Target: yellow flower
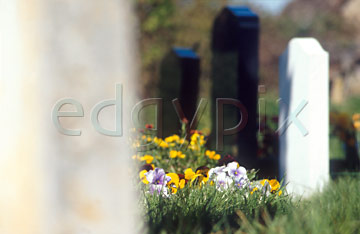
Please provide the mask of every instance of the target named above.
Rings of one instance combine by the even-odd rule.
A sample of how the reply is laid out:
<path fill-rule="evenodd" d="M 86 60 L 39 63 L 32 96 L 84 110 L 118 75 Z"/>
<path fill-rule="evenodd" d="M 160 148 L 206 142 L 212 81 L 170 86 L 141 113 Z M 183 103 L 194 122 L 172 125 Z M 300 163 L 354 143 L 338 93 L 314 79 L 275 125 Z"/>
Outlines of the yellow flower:
<path fill-rule="evenodd" d="M 146 161 L 147 164 L 150 164 L 153 160 L 155 158 L 150 155 L 145 155 L 139 159 L 142 161 Z"/>
<path fill-rule="evenodd" d="M 174 142 L 178 142 L 180 138 L 178 135 L 175 134 L 171 136 L 165 138 L 165 141 L 168 143 Z"/>
<path fill-rule="evenodd" d="M 144 134 L 141 138 L 144 140 L 147 138 Z"/>
<path fill-rule="evenodd" d="M 264 179 L 260 182 L 263 187 L 267 181 L 268 184 L 269 180 L 268 179 Z"/>
<path fill-rule="evenodd" d="M 194 177 L 195 173 L 191 168 L 189 168 L 185 170 L 184 175 L 185 173 L 185 178 L 186 180 L 190 180 Z"/>
<path fill-rule="evenodd" d="M 353 125 L 355 129 L 359 130 L 360 128 L 360 120 L 359 122 L 358 120 L 354 122 Z"/>
<path fill-rule="evenodd" d="M 171 179 L 168 183 L 167 185 L 171 191 L 171 193 L 175 194 L 177 191 L 179 187 L 179 183 L 180 181 L 179 176 L 175 173 L 167 173 L 169 174 L 165 174 L 171 178 Z"/>
<path fill-rule="evenodd" d="M 203 184 L 207 182 L 209 178 L 208 179 L 208 174 L 209 168 L 205 166 L 204 166 L 197 168 L 196 172 L 192 172 L 194 171 L 190 168 L 186 169 L 185 172 L 185 178 L 186 180 L 190 180 L 190 184 L 191 184 L 195 183 L 200 185 L 200 187 L 202 183 Z"/>
<path fill-rule="evenodd" d="M 181 151 L 171 150 L 170 153 L 169 157 L 172 158 L 177 158 L 175 157 L 181 158 L 185 158 L 185 153 L 184 155 Z"/>
<path fill-rule="evenodd" d="M 264 186 L 269 185 L 270 187 L 270 192 L 274 193 L 275 192 L 279 190 L 280 188 L 280 183 L 275 179 L 270 180 L 270 181 L 266 179 L 262 180 L 260 183 Z"/>
<path fill-rule="evenodd" d="M 279 190 L 280 186 L 280 183 L 275 179 L 273 179 L 269 181 L 269 183 L 271 187 L 271 192 L 273 192 Z"/>
<path fill-rule="evenodd" d="M 199 147 L 195 145 L 189 145 L 188 148 L 195 151 L 195 150 L 199 150 Z"/>
<path fill-rule="evenodd" d="M 156 137 L 154 137 L 153 140 L 156 144 L 160 144 L 162 140 Z"/>
<path fill-rule="evenodd" d="M 199 182 L 206 183 L 209 179 L 208 175 L 209 169 L 209 168 L 205 166 L 202 166 L 198 168 L 195 173 L 198 174 L 202 175 L 201 176 L 199 179 Z"/>
<path fill-rule="evenodd" d="M 170 153 L 170 158 L 176 158 L 177 156 L 177 151 L 173 150 L 171 150 Z"/>
<path fill-rule="evenodd" d="M 356 114 L 353 114 L 352 118 L 354 122 L 355 122 L 360 120 L 360 114 L 358 113 L 354 113 Z"/>
<path fill-rule="evenodd" d="M 139 175 L 140 179 L 144 184 L 148 184 L 149 183 L 147 179 L 146 178 L 145 174 L 147 171 L 148 170 L 144 170 L 140 171 Z"/>
<path fill-rule="evenodd" d="M 256 186 L 255 189 L 254 187 L 250 193 L 251 194 L 252 194 L 256 191 L 258 191 L 258 188 Z"/>
<path fill-rule="evenodd" d="M 164 148 L 168 148 L 168 144 L 164 141 L 161 141 L 159 145 L 160 147 Z"/>
<path fill-rule="evenodd" d="M 165 142 L 169 143 L 172 142 L 173 142 L 173 138 L 174 137 L 170 136 L 165 138 Z"/>
<path fill-rule="evenodd" d="M 197 139 L 200 135 L 196 132 L 191 136 L 191 141 L 197 141 Z"/>
<path fill-rule="evenodd" d="M 191 136 L 190 141 L 191 139 L 189 148 L 193 150 L 199 150 L 199 145 L 201 146 L 205 144 L 207 142 L 204 140 L 204 136 L 199 134 L 196 130 L 195 133 Z"/>
<path fill-rule="evenodd" d="M 219 160 L 221 156 L 214 151 L 206 150 L 205 155 L 206 153 L 206 157 L 207 156 L 211 159 L 215 160 Z"/>
<path fill-rule="evenodd" d="M 181 179 L 179 183 L 179 187 L 180 189 L 184 188 L 186 182 L 185 179 Z"/>
<path fill-rule="evenodd" d="M 278 195 L 279 196 L 282 194 L 282 190 L 279 190 Z"/>
<path fill-rule="evenodd" d="M 173 135 L 174 142 L 175 141 L 179 141 L 180 139 L 181 138 L 177 135 Z"/>
<path fill-rule="evenodd" d="M 151 142 L 152 140 L 152 138 L 151 137 L 147 137 L 147 142 Z"/>

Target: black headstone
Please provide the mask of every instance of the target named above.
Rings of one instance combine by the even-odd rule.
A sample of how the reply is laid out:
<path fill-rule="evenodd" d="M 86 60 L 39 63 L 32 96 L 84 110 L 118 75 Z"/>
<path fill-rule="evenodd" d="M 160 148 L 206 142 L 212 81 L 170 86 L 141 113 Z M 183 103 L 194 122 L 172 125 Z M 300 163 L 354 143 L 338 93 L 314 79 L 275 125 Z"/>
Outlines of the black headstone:
<path fill-rule="evenodd" d="M 176 98 L 178 98 L 182 109 L 186 118 L 191 122 L 196 110 L 199 86 L 200 66 L 200 58 L 192 49 L 175 47 L 170 52 L 163 60 L 161 65 L 159 89 L 159 97 L 163 99 L 163 136 L 167 136 L 171 134 L 179 133 L 180 127 L 181 127 L 179 118 L 177 115 L 172 102 Z"/>
<path fill-rule="evenodd" d="M 213 83 L 212 88 L 212 129 L 211 142 L 214 147 L 216 124 L 216 113 L 215 106 L 216 98 L 231 98 L 240 100 L 247 110 L 248 116 L 248 121 L 245 127 L 239 133 L 229 136 L 224 136 L 224 153 L 230 153 L 235 154 L 240 163 L 248 167 L 256 167 L 257 145 L 257 108 L 258 74 L 259 17 L 247 7 L 235 6 L 227 6 L 221 12 L 215 20 L 213 27 L 212 38 L 212 50 L 213 54 L 212 63 L 212 79 Z M 224 107 L 224 129 L 233 127 L 238 123 L 241 117 L 239 110 L 229 105 Z"/>

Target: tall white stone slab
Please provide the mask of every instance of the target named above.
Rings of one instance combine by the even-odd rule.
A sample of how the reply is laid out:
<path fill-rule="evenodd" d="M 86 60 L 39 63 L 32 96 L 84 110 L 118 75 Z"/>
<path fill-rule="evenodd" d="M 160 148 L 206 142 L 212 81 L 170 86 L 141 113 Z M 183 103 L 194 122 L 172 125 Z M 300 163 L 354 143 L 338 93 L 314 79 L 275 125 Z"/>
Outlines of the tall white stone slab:
<path fill-rule="evenodd" d="M 280 103 L 279 123 L 280 151 L 280 163 L 279 167 L 280 175 L 288 185 L 288 191 L 295 194 L 307 196 L 316 190 L 322 188 L 326 183 L 329 177 L 329 64 L 329 55 L 321 46 L 317 40 L 313 38 L 295 38 L 290 41 L 286 50 L 281 56 L 280 60 L 279 73 L 280 77 L 279 84 Z"/>
<path fill-rule="evenodd" d="M 124 0 L 93 1 L 85 0 L 0 0 L 0 207 L 0 233 L 7 234 L 93 234 L 97 233 L 106 234 L 132 233 L 136 230 L 132 219 L 135 209 L 129 176 L 131 169 L 127 160 L 129 155 L 127 132 L 129 128 L 127 123 L 134 98 L 133 82 L 136 75 L 135 57 L 136 53 L 134 29 L 134 18 L 131 12 L 130 1 Z M 94 105 L 103 100 L 115 98 L 115 83 L 123 83 L 123 120 L 124 137 L 107 137 L 95 131 L 91 123 L 90 114 Z M 51 116 L 52 108 L 59 99 L 72 97 L 83 105 L 84 117 L 59 118 L 63 128 L 82 130 L 81 136 L 66 136 L 59 133 L 52 122 Z M 99 120 L 104 128 L 115 129 L 114 107 L 107 107 L 100 113 Z M 62 110 L 73 110 L 74 106 L 64 106 Z"/>

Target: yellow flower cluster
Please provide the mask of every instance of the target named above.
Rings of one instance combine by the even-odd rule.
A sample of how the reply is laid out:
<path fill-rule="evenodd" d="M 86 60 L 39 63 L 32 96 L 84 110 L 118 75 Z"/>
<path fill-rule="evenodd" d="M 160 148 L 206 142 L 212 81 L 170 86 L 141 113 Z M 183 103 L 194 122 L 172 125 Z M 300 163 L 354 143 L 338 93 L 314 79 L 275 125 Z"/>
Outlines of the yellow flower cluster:
<path fill-rule="evenodd" d="M 174 135 L 167 137 L 164 140 L 160 138 L 154 137 L 153 140 L 159 147 L 164 148 L 173 147 L 177 144 L 182 144 L 186 141 L 184 139 L 180 139 L 180 136 L 179 136 L 175 134 Z"/>
<path fill-rule="evenodd" d="M 150 155 L 145 155 L 141 157 L 140 160 L 141 161 L 146 161 L 147 164 L 149 164 L 153 161 L 154 157 Z"/>
<path fill-rule="evenodd" d="M 149 136 L 144 135 L 140 138 L 142 138 L 142 140 L 149 142 L 151 142 L 153 139 Z"/>
<path fill-rule="evenodd" d="M 209 158 L 214 160 L 218 160 L 222 157 L 218 154 L 217 155 L 215 151 L 206 150 L 205 155 L 209 157 Z"/>
<path fill-rule="evenodd" d="M 163 140 L 160 138 L 154 137 L 153 141 L 160 147 L 163 148 L 167 148 L 169 147 L 168 143 Z"/>
<path fill-rule="evenodd" d="M 204 145 L 206 142 L 204 138 L 204 135 L 199 134 L 196 130 L 195 133 L 191 136 L 190 141 L 191 139 L 189 148 L 193 150 L 199 150 L 200 148 L 200 146 Z"/>
<path fill-rule="evenodd" d="M 183 158 L 181 159 L 185 158 L 185 153 L 184 155 L 181 151 L 171 150 L 169 154 L 169 157 L 172 158 Z"/>
<path fill-rule="evenodd" d="M 185 139 L 180 138 L 180 136 L 175 134 L 174 135 L 167 137 L 164 139 L 165 141 L 166 142 L 171 146 L 173 147 L 174 146 L 177 144 L 183 144 L 185 141 Z"/>
<path fill-rule="evenodd" d="M 174 134 L 175 135 L 170 136 L 165 138 L 165 141 L 169 143 L 176 142 L 177 142 L 181 139 L 180 138 L 179 136 Z"/>
<path fill-rule="evenodd" d="M 279 196 L 282 194 L 282 190 L 278 190 L 280 189 L 280 183 L 275 179 L 270 180 L 266 179 L 264 179 L 259 183 L 263 186 L 268 186 L 269 184 L 270 188 L 270 192 L 272 193 L 276 193 L 277 192 Z M 256 187 L 251 191 L 251 195 L 252 194 L 256 191 L 258 191 L 258 188 Z"/>
<path fill-rule="evenodd" d="M 134 155 L 133 154 L 132 159 L 140 161 L 145 161 L 146 163 L 147 164 L 153 163 L 152 162 L 154 159 L 154 157 L 150 155 L 138 156 L 140 155 Z M 157 157 L 159 156 L 154 156 Z"/>

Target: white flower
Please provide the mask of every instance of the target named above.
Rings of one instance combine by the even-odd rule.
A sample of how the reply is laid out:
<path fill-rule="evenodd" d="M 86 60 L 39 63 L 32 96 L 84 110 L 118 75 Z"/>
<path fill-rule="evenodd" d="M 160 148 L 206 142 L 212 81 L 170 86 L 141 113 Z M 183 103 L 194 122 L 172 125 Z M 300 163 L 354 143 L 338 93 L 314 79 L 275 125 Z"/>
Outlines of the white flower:
<path fill-rule="evenodd" d="M 249 181 L 247 177 L 245 176 L 246 177 L 241 177 L 237 179 L 234 180 L 234 184 L 237 188 L 241 189 L 247 187 L 245 186 L 249 184 Z"/>
<path fill-rule="evenodd" d="M 154 194 L 154 191 L 157 195 L 161 195 L 165 197 L 169 197 L 169 192 L 168 188 L 164 185 L 159 184 L 157 185 L 153 184 L 149 184 L 150 188 L 149 190 L 150 194 Z"/>
<path fill-rule="evenodd" d="M 225 168 L 225 166 L 221 166 L 219 167 L 211 168 L 208 173 L 208 178 L 212 179 L 214 178 L 221 173 L 223 173 Z"/>
<path fill-rule="evenodd" d="M 223 173 L 220 173 L 216 176 L 214 181 L 217 189 L 220 190 L 226 190 L 232 185 L 233 181 L 225 172 L 221 172 Z"/>
<path fill-rule="evenodd" d="M 231 178 L 234 178 L 234 180 L 240 180 L 242 178 L 247 179 L 246 170 L 244 167 L 240 167 L 238 163 L 236 162 L 232 162 L 228 164 L 225 170 L 226 170 Z"/>

